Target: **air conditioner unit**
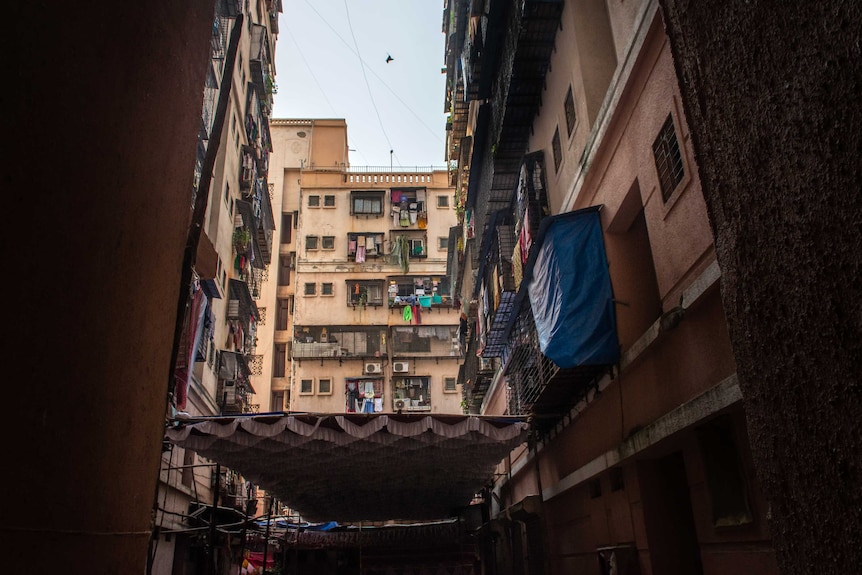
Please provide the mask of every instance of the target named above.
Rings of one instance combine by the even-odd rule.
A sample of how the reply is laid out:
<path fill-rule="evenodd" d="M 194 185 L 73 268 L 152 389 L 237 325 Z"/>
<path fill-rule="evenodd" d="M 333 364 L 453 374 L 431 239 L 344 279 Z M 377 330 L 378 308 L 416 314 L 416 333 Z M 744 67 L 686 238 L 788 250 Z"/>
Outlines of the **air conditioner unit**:
<path fill-rule="evenodd" d="M 410 400 L 406 399 L 397 398 L 393 400 L 393 407 L 395 411 L 399 411 L 407 409 L 409 405 L 409 401 Z"/>
<path fill-rule="evenodd" d="M 393 362 L 393 372 L 398 373 L 405 373 L 409 371 L 409 366 L 408 362 L 404 361 Z"/>
<path fill-rule="evenodd" d="M 382 368 L 380 363 L 365 363 L 365 373 L 370 374 L 377 374 L 382 372 Z"/>

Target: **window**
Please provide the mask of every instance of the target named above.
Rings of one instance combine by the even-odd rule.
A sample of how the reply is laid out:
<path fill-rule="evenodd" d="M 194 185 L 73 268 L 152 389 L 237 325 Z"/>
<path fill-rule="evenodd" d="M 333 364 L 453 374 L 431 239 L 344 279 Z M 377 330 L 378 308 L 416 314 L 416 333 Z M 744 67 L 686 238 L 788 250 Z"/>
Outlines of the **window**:
<path fill-rule="evenodd" d="M 378 306 L 383 304 L 383 280 L 347 280 L 347 306 L 364 305 Z"/>
<path fill-rule="evenodd" d="M 278 378 L 285 377 L 286 367 L 286 344 L 282 343 L 276 343 L 274 347 L 273 377 Z"/>
<path fill-rule="evenodd" d="M 325 282 L 321 284 L 321 295 L 326 296 L 330 296 L 334 295 L 334 284 L 329 282 Z"/>
<path fill-rule="evenodd" d="M 653 145 L 653 149 L 656 167 L 662 193 L 662 198 L 666 203 L 684 177 L 684 168 L 678 141 L 675 131 L 672 116 L 669 114 Z"/>
<path fill-rule="evenodd" d="M 456 378 L 452 377 L 444 377 L 444 392 L 452 392 L 456 391 Z"/>
<path fill-rule="evenodd" d="M 306 236 L 306 250 L 318 250 L 318 236 L 314 235 Z"/>
<path fill-rule="evenodd" d="M 393 378 L 394 393 L 393 394 L 393 411 L 431 411 L 431 400 L 429 382 L 429 377 L 404 377 L 402 378 Z"/>
<path fill-rule="evenodd" d="M 304 286 L 304 295 L 309 296 L 317 295 L 316 294 L 316 283 L 305 283 Z"/>
<path fill-rule="evenodd" d="M 320 205 L 320 196 L 318 195 L 309 195 L 307 201 L 308 208 L 309 207 L 319 207 Z"/>
<path fill-rule="evenodd" d="M 345 383 L 345 412 L 361 412 L 370 413 L 383 410 L 385 403 L 384 387 L 382 379 L 347 379 Z"/>
<path fill-rule="evenodd" d="M 424 238 L 408 238 L 409 251 L 411 257 L 424 257 L 427 255 L 425 249 L 425 242 Z"/>
<path fill-rule="evenodd" d="M 286 298 L 277 298 L 276 322 L 275 329 L 278 331 L 282 331 L 288 329 L 288 324 L 290 300 Z"/>
<path fill-rule="evenodd" d="M 300 379 L 300 394 L 304 394 L 306 395 L 313 394 L 313 379 Z"/>
<path fill-rule="evenodd" d="M 324 207 L 335 207 L 335 196 L 333 195 L 324 195 Z"/>
<path fill-rule="evenodd" d="M 334 236 L 322 236 L 322 249 L 327 250 L 331 250 L 335 249 L 335 240 Z"/>
<path fill-rule="evenodd" d="M 568 135 L 571 136 L 576 123 L 576 115 L 572 87 L 570 86 L 567 93 L 564 105 L 565 113 Z"/>
<path fill-rule="evenodd" d="M 384 253 L 383 243 L 384 239 L 384 233 L 349 233 L 347 237 L 348 247 L 348 260 L 359 263 L 364 262 L 366 258 L 377 258 Z"/>
<path fill-rule="evenodd" d="M 438 237 L 438 250 L 445 251 L 449 250 L 448 249 L 448 237 Z"/>
<path fill-rule="evenodd" d="M 449 196 L 445 195 L 438 195 L 437 198 L 437 207 L 440 208 L 448 208 L 449 206 Z"/>
<path fill-rule="evenodd" d="M 383 212 L 383 192 L 351 192 L 351 215 L 371 215 L 380 216 Z"/>
<path fill-rule="evenodd" d="M 555 131 L 552 142 L 552 147 L 555 169 L 555 171 L 558 171 L 562 160 L 562 154 L 560 138 L 559 125 Z"/>
<path fill-rule="evenodd" d="M 230 188 L 229 183 L 226 183 L 225 185 L 224 200 L 226 205 L 228 204 L 230 196 Z"/>
<path fill-rule="evenodd" d="M 318 394 L 323 394 L 328 395 L 332 393 L 332 380 L 328 378 L 322 378 L 318 380 Z"/>

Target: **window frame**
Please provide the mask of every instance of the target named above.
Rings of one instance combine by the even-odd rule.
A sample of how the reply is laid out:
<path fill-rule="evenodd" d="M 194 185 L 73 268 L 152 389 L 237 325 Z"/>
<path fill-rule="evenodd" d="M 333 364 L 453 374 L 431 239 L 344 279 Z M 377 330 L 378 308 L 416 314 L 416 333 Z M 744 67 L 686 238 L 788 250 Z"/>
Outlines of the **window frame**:
<path fill-rule="evenodd" d="M 437 195 L 436 207 L 442 209 L 450 209 L 449 195 L 444 194 Z"/>
<path fill-rule="evenodd" d="M 674 194 L 681 188 L 687 174 L 683 152 L 672 113 L 669 113 L 653 143 L 652 149 L 658 182 L 662 198 L 665 204 L 669 203 Z"/>
<path fill-rule="evenodd" d="M 380 217 L 384 216 L 385 191 L 350 191 L 350 216 L 368 216 Z M 372 205 L 376 203 L 378 208 L 377 212 L 373 209 L 360 211 L 356 209 L 357 205 L 357 201 L 363 202 L 370 202 Z"/>
<path fill-rule="evenodd" d="M 300 378 L 299 383 L 299 395 L 309 396 L 314 394 L 315 387 L 315 383 L 314 378 Z M 307 381 L 309 385 L 309 389 L 305 391 L 304 385 Z"/>
<path fill-rule="evenodd" d="M 317 395 L 333 395 L 333 378 L 329 377 L 323 377 L 321 378 L 317 378 L 317 382 L 316 391 Z M 329 382 L 328 390 L 324 391 L 322 388 L 322 382 Z"/>
<path fill-rule="evenodd" d="M 447 251 L 447 253 L 449 249 L 448 244 L 449 239 L 448 236 L 438 236 L 437 247 L 438 251 Z"/>
<path fill-rule="evenodd" d="M 443 376 L 443 393 L 457 393 L 457 378 L 453 377 Z M 452 385 L 450 387 L 446 384 L 451 381 Z"/>
<path fill-rule="evenodd" d="M 335 236 L 321 236 L 320 249 L 323 250 L 331 251 L 336 249 L 335 244 Z M 327 244 L 329 241 L 330 245 L 328 247 Z"/>
<path fill-rule="evenodd" d="M 317 296 L 317 286 L 316 282 L 305 282 L 303 288 L 303 296 L 308 297 L 312 297 Z M 311 290 L 309 293 L 309 286 L 311 286 Z"/>
<path fill-rule="evenodd" d="M 555 173 L 558 173 L 562 162 L 562 149 L 560 135 L 559 125 L 557 125 L 552 140 L 551 146 L 555 169 Z"/>
<path fill-rule="evenodd" d="M 335 295 L 334 286 L 334 282 L 322 282 L 321 285 L 320 296 L 325 297 L 334 297 Z M 327 285 L 329 289 L 329 293 L 327 293 Z"/>
<path fill-rule="evenodd" d="M 336 208 L 336 198 L 334 194 L 325 194 L 323 197 L 323 201 L 322 208 Z"/>
<path fill-rule="evenodd" d="M 577 124 L 577 116 L 574 99 L 572 86 L 570 84 L 564 103 L 564 111 L 566 120 L 567 132 L 568 136 L 571 137 Z"/>
<path fill-rule="evenodd" d="M 308 251 L 317 251 L 319 248 L 319 236 L 315 235 L 305 235 L 305 249 Z M 308 245 L 311 243 L 312 245 Z"/>
<path fill-rule="evenodd" d="M 310 208 L 317 208 L 321 207 L 320 200 L 320 194 L 312 194 L 307 196 L 307 200 L 306 205 Z M 314 203 L 312 203 L 312 198 L 314 199 Z"/>
<path fill-rule="evenodd" d="M 346 286 L 346 305 L 350 307 L 361 305 L 376 307 L 384 306 L 384 295 L 386 292 L 384 280 L 369 280 L 349 279 L 345 280 Z M 360 302 L 361 290 L 365 289 L 367 294 L 368 288 L 375 288 L 379 290 L 379 298 L 375 301 L 370 296 L 366 298 L 365 302 Z M 356 294 L 355 288 L 358 283 L 360 293 Z"/>

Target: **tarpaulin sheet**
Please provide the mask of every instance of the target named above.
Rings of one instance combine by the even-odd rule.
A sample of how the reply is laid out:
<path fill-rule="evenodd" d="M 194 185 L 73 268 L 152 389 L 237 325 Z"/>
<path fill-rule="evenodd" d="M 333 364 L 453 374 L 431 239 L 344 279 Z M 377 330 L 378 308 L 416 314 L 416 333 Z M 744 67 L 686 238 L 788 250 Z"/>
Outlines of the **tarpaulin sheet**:
<path fill-rule="evenodd" d="M 532 278 L 528 290 L 542 353 L 562 368 L 593 365 L 609 365 L 618 362 L 619 351 L 612 292 L 601 227 L 598 206 L 546 218 L 542 223 L 538 239 L 541 243 L 532 268 Z"/>

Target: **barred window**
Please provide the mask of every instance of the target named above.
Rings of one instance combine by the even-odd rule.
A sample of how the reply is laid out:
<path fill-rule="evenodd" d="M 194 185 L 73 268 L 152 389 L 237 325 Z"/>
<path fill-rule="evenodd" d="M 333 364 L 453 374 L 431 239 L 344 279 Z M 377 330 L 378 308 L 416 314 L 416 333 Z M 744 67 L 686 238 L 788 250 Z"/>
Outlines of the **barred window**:
<path fill-rule="evenodd" d="M 562 160 L 562 154 L 560 137 L 559 126 L 558 126 L 555 131 L 552 142 L 552 146 L 553 154 L 554 159 L 555 171 L 558 171 Z"/>
<path fill-rule="evenodd" d="M 672 117 L 669 114 L 653 145 L 654 156 L 663 199 L 666 203 L 684 177 L 684 167 Z"/>
<path fill-rule="evenodd" d="M 564 105 L 566 120 L 568 134 L 570 137 L 577 121 L 573 94 L 571 85 L 568 90 Z"/>

